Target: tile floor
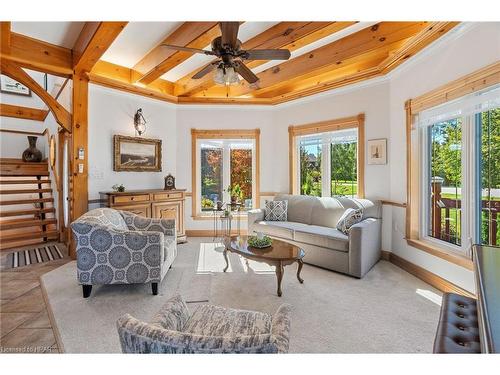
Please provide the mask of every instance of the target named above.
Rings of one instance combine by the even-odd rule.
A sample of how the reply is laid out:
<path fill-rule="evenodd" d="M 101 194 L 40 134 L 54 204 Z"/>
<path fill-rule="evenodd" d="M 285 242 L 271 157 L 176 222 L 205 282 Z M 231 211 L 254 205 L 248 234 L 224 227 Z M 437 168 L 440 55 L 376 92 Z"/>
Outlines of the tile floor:
<path fill-rule="evenodd" d="M 17 268 L 1 268 L 0 274 L 0 353 L 58 353 L 59 349 L 56 343 L 55 335 L 49 319 L 47 310 L 40 286 L 39 280 L 40 276 L 70 261 L 68 257 L 58 260 Z M 1 256 L 5 257 L 6 253 Z"/>

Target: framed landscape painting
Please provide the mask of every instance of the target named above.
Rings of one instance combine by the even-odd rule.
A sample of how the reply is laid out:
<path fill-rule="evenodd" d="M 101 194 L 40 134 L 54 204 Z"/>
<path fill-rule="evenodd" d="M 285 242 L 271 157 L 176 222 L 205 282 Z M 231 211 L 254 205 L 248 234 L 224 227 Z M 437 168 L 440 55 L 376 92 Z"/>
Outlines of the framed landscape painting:
<path fill-rule="evenodd" d="M 114 171 L 120 171 L 143 172 L 148 171 L 155 172 L 161 171 L 161 140 L 115 135 L 114 138 Z"/>
<path fill-rule="evenodd" d="M 373 140 L 368 140 L 368 165 L 376 165 L 387 164 L 387 139 L 375 139 Z"/>
<path fill-rule="evenodd" d="M 26 86 L 14 80 L 7 76 L 1 74 L 0 79 L 0 91 L 3 93 L 13 94 L 25 96 L 31 96 L 31 90 Z"/>

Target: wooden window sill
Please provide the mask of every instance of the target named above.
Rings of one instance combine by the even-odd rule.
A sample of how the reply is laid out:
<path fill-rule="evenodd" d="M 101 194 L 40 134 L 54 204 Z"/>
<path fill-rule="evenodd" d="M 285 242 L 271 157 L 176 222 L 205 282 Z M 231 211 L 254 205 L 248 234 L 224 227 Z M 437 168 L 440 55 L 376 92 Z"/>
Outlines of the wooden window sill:
<path fill-rule="evenodd" d="M 472 260 L 468 258 L 451 252 L 445 249 L 439 247 L 426 241 L 413 239 L 407 239 L 407 244 L 418 249 L 445 260 L 465 268 L 472 271 L 473 269 L 473 264 Z"/>

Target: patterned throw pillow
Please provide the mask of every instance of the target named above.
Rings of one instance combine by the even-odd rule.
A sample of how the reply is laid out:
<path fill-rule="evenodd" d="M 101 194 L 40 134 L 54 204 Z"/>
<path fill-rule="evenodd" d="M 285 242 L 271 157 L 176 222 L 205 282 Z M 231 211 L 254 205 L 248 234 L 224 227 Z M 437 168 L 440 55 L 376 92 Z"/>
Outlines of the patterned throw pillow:
<path fill-rule="evenodd" d="M 269 201 L 266 200 L 265 207 L 265 221 L 287 221 L 287 213 L 288 201 L 285 200 Z"/>
<path fill-rule="evenodd" d="M 348 236 L 351 226 L 361 221 L 363 216 L 363 212 L 361 209 L 357 209 L 347 208 L 346 210 L 340 218 L 336 226 L 338 230 Z"/>

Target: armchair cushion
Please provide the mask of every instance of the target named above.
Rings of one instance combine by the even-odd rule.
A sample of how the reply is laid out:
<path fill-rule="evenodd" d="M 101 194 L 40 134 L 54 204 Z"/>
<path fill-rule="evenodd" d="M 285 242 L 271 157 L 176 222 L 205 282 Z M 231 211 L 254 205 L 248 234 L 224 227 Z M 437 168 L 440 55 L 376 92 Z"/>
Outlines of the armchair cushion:
<path fill-rule="evenodd" d="M 117 325 L 122 351 L 126 353 L 284 353 L 288 352 L 290 324 L 290 305 L 282 305 L 274 315 L 250 311 L 230 309 L 209 305 L 202 305 L 185 321 L 189 313 L 181 297 L 177 295 L 170 299 L 155 317 L 152 323 L 141 322 L 128 314 L 124 315 L 118 319 Z"/>

